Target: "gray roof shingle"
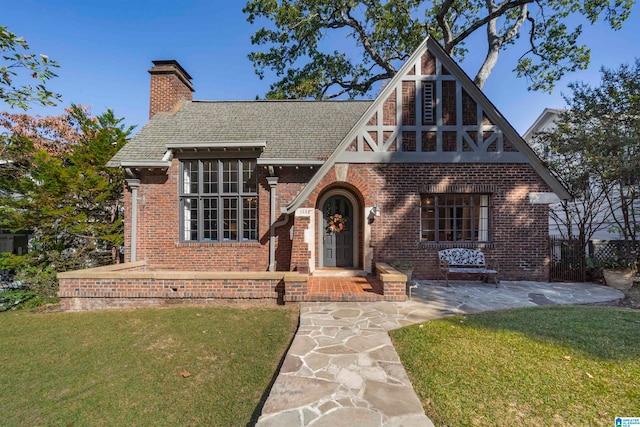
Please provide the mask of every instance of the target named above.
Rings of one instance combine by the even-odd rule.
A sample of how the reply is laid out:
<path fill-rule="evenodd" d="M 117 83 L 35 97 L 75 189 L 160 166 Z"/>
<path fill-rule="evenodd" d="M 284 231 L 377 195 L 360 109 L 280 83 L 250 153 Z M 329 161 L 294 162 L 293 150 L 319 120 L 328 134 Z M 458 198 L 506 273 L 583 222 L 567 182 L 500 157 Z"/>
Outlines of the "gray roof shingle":
<path fill-rule="evenodd" d="M 157 114 L 108 162 L 107 166 L 118 167 L 121 161 L 158 161 L 162 159 L 168 144 L 230 143 L 242 141 L 266 141 L 266 146 L 260 158 L 273 159 L 327 159 L 373 101 L 309 101 L 287 100 L 283 101 L 192 101 L 184 103 L 177 112 Z"/>

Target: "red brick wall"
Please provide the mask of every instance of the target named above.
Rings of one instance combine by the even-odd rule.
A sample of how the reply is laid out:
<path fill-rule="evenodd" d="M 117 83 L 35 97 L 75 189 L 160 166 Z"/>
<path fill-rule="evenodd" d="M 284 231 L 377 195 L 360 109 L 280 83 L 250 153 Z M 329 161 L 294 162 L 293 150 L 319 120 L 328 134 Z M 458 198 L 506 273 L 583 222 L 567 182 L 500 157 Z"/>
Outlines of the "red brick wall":
<path fill-rule="evenodd" d="M 141 183 L 138 194 L 137 255 L 137 260 L 146 260 L 150 269 L 157 270 L 234 271 L 264 271 L 268 270 L 269 214 L 269 189 L 265 176 L 261 174 L 259 184 L 259 242 L 181 243 L 179 237 L 179 214 L 178 181 L 179 161 L 175 158 L 167 171 L 143 171 L 141 177 Z M 125 259 L 130 260 L 130 228 L 125 225 Z M 125 200 L 126 213 L 131 214 L 131 193 L 127 190 Z"/>
<path fill-rule="evenodd" d="M 492 227 L 493 245 L 482 250 L 491 258 L 495 258 L 500 264 L 501 278 L 507 280 L 532 280 L 539 281 L 548 279 L 548 205 L 529 205 L 528 193 L 535 192 L 551 191 L 529 164 L 357 164 L 349 166 L 347 183 L 336 182 L 335 172 L 330 171 L 311 194 L 304 206 L 313 207 L 324 190 L 338 186 L 349 187 L 365 206 L 380 205 L 382 215 L 375 217 L 371 227 L 371 245 L 374 249 L 374 263 L 397 259 L 412 260 L 415 278 L 432 279 L 438 278 L 437 263 L 437 252 L 441 247 L 420 248 L 420 192 L 426 184 L 467 184 L 492 185 L 496 190 L 492 198 Z"/>
<path fill-rule="evenodd" d="M 138 194 L 137 260 L 147 260 L 150 269 L 192 270 L 205 271 L 267 271 L 269 262 L 270 215 L 270 190 L 266 180 L 267 172 L 260 169 L 258 196 L 259 223 L 258 227 L 259 241 L 247 243 L 179 243 L 179 215 L 178 182 L 179 160 L 174 159 L 168 171 L 141 171 L 141 183 Z M 279 182 L 276 188 L 276 203 L 277 221 L 284 220 L 284 215 L 280 214 L 280 208 L 288 204 L 310 179 L 317 170 L 306 169 L 282 169 L 277 171 Z M 293 222 L 293 214 L 286 225 L 276 228 L 276 271 L 289 271 L 295 266 L 291 264 L 292 243 L 290 233 Z M 125 260 L 131 260 L 131 230 L 128 219 L 125 223 Z M 125 218 L 129 217 L 131 210 L 131 192 L 127 189 L 125 193 Z"/>
<path fill-rule="evenodd" d="M 125 262 L 131 261 L 131 220 L 131 192 L 125 183 L 124 188 L 124 226 L 124 258 Z"/>
<path fill-rule="evenodd" d="M 334 170 L 329 171 L 302 207 L 314 207 L 323 193 L 332 188 L 341 187 L 349 189 L 361 203 L 358 211 L 362 219 L 364 206 L 380 205 L 381 213 L 371 225 L 374 262 L 401 259 L 412 260 L 415 266 L 414 275 L 418 278 L 437 278 L 437 247 L 420 248 L 420 191 L 426 184 L 466 184 L 493 185 L 496 190 L 492 198 L 492 226 L 493 246 L 483 249 L 488 256 L 499 260 L 502 279 L 546 280 L 548 275 L 547 242 L 548 234 L 547 205 L 529 205 L 528 192 L 549 191 L 547 186 L 528 164 L 353 164 L 349 166 L 346 182 L 338 182 Z M 151 269 L 166 269 L 218 271 L 265 271 L 268 267 L 269 241 L 269 190 L 266 180 L 266 171 L 261 171 L 259 191 L 259 242 L 247 243 L 180 243 L 179 238 L 177 180 L 178 160 L 174 161 L 167 173 L 144 173 L 140 187 L 138 208 L 138 260 L 146 260 Z M 306 243 L 302 243 L 302 232 L 306 224 L 294 227 L 294 242 L 289 239 L 293 218 L 293 214 L 286 225 L 276 229 L 277 241 L 276 262 L 277 270 L 288 271 L 309 255 Z M 277 191 L 277 211 L 292 200 L 315 171 L 281 169 Z M 364 227 L 362 223 L 358 233 L 360 240 L 359 266 L 363 263 L 364 243 L 362 239 Z M 130 253 L 129 225 L 125 224 L 125 239 L 127 259 Z M 126 209 L 130 212 L 130 194 L 127 190 L 125 200 Z"/>
<path fill-rule="evenodd" d="M 62 298 L 76 297 L 87 298 L 101 297 L 106 298 L 192 298 L 196 299 L 211 298 L 233 299 L 238 298 L 267 298 L 276 299 L 275 287 L 282 280 L 278 279 L 168 279 L 138 278 L 132 277 L 125 279 L 96 279 L 92 278 L 72 279 L 60 279 L 61 284 L 58 296 Z"/>
<path fill-rule="evenodd" d="M 492 233 L 494 246 L 483 250 L 490 257 L 495 257 L 500 263 L 501 279 L 548 280 L 547 244 L 548 240 L 548 207 L 544 205 L 531 205 L 528 201 L 528 193 L 532 191 L 549 191 L 547 186 L 528 164 L 473 164 L 439 165 L 396 164 L 383 166 L 382 171 L 386 178 L 384 186 L 379 189 L 377 202 L 381 207 L 381 214 L 372 225 L 372 245 L 374 249 L 374 262 L 397 258 L 413 260 L 414 275 L 419 278 L 437 278 L 437 247 L 422 249 L 418 247 L 420 239 L 420 187 L 427 183 L 468 184 L 493 184 L 497 190 L 492 197 Z"/>
<path fill-rule="evenodd" d="M 306 183 L 310 180 L 317 171 L 317 167 L 313 169 L 300 167 L 299 169 L 291 168 L 278 169 L 276 174 L 279 178 L 277 189 L 277 203 L 276 210 L 279 222 L 284 219 L 284 215 L 280 214 L 280 208 L 288 205 L 303 188 Z M 290 271 L 294 269 L 296 263 L 292 261 L 293 242 L 291 239 L 291 232 L 294 222 L 294 215 L 290 215 L 287 225 L 276 228 L 276 271 Z M 303 247 L 306 248 L 306 242 Z M 299 249 L 303 248 L 299 245 Z"/>
<path fill-rule="evenodd" d="M 308 265 L 308 261 L 311 257 L 311 252 L 308 246 L 308 243 L 304 241 L 304 232 L 310 228 L 311 221 L 309 217 L 300 216 L 302 217 L 295 217 L 292 245 L 291 258 L 291 269 L 293 270 L 302 271 L 306 273 L 306 269 Z"/>

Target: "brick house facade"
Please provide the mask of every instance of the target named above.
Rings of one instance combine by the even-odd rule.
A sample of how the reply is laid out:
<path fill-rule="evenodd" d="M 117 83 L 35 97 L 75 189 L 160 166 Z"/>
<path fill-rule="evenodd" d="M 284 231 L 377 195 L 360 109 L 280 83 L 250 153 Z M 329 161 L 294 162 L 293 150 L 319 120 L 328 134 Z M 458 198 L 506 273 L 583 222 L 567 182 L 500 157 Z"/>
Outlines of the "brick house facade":
<path fill-rule="evenodd" d="M 392 260 L 412 261 L 416 278 L 437 279 L 437 250 L 460 246 L 480 249 L 499 262 L 501 279 L 547 280 L 548 205 L 535 203 L 541 193 L 555 193 L 563 199 L 569 195 L 493 105 L 436 42 L 428 37 L 373 101 L 274 101 L 220 102 L 192 101 L 190 77 L 175 61 L 155 61 L 151 71 L 151 120 L 108 164 L 127 171 L 125 198 L 125 261 L 144 261 L 147 271 L 237 272 L 295 272 L 305 275 L 329 268 L 342 268 L 374 273 L 376 264 Z"/>

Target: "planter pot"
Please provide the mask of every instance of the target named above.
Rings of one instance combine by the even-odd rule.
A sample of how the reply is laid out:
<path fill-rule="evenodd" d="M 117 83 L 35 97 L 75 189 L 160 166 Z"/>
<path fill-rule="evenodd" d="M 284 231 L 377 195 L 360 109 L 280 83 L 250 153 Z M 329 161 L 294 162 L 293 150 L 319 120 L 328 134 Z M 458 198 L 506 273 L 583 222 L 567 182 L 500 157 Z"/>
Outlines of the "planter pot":
<path fill-rule="evenodd" d="M 637 270 L 633 269 L 617 270 L 610 270 L 606 269 L 602 271 L 606 285 L 620 290 L 627 290 L 632 287 L 634 278 Z"/>
<path fill-rule="evenodd" d="M 411 283 L 413 269 L 399 269 L 398 271 L 403 274 L 407 276 L 407 283 Z"/>

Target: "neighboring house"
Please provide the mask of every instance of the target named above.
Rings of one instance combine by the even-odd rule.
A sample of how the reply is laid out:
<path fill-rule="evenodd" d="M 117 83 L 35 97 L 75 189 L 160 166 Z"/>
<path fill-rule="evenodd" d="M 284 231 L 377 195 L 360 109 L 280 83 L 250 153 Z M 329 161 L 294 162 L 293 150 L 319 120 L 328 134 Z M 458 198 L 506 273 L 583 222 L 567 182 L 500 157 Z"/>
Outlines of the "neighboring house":
<path fill-rule="evenodd" d="M 28 253 L 28 248 L 29 236 L 27 232 L 15 233 L 0 229 L 0 258 L 5 253 L 10 253 L 18 255 L 22 255 Z M 10 271 L 0 269 L 0 288 L 6 282 L 10 282 L 14 274 Z"/>
<path fill-rule="evenodd" d="M 564 111 L 560 109 L 546 108 L 523 135 L 523 139 L 534 148 L 537 152 L 544 152 L 544 148 L 536 147 L 534 139 L 537 133 L 551 132 L 555 131 L 557 118 Z M 602 208 L 594 220 L 594 224 L 602 222 L 602 225 L 593 235 L 590 240 L 605 241 L 621 239 L 619 233 L 612 231 L 612 227 L 615 227 L 615 223 L 609 214 L 610 209 L 607 202 Z M 551 236 L 566 236 L 565 224 L 558 225 L 550 215 L 549 220 L 549 231 Z M 560 202 L 550 204 L 550 209 L 559 212 L 559 215 L 563 215 Z M 574 235 L 577 235 L 577 228 L 574 228 Z"/>
<path fill-rule="evenodd" d="M 258 278 L 279 277 L 276 272 L 300 272 L 296 279 L 284 275 L 285 300 L 304 300 L 305 284 L 300 285 L 298 296 L 288 297 L 289 281 L 306 281 L 308 275 L 352 269 L 364 274 L 375 273 L 375 263 L 393 260 L 412 261 L 416 278 L 433 279 L 438 277 L 438 249 L 456 247 L 479 248 L 500 264 L 501 279 L 548 280 L 548 193 L 567 199 L 567 192 L 487 98 L 435 41 L 428 37 L 373 101 L 191 101 L 193 90 L 188 73 L 175 61 L 155 61 L 151 73 L 150 120 L 107 165 L 124 169 L 128 175 L 125 196 L 125 258 L 136 271 L 145 270 L 146 285 L 124 285 L 124 273 L 61 275 L 61 297 L 76 300 L 89 297 L 154 296 L 180 295 L 184 297 L 269 297 L 274 289 L 259 292 Z M 158 286 L 163 292 L 150 293 L 144 286 Z M 99 291 L 102 284 L 114 292 Z M 404 299 L 404 282 L 398 299 Z M 81 278 L 88 288 L 78 288 Z"/>
<path fill-rule="evenodd" d="M 29 236 L 27 232 L 16 233 L 12 233 L 8 231 L 4 230 L 0 230 L 0 254 L 5 253 L 10 253 L 18 255 L 22 255 L 28 252 L 28 244 Z"/>
<path fill-rule="evenodd" d="M 17 255 L 22 255 L 28 253 L 29 233 L 25 231 L 14 233 L 7 230 L 0 229 L 0 257 L 4 253 L 9 253 Z M 0 270 L 0 283 L 10 280 L 10 272 L 5 270 Z M 0 159 L 0 168 L 11 163 L 10 161 Z M 0 190 L 0 195 L 6 195 L 7 193 Z"/>

